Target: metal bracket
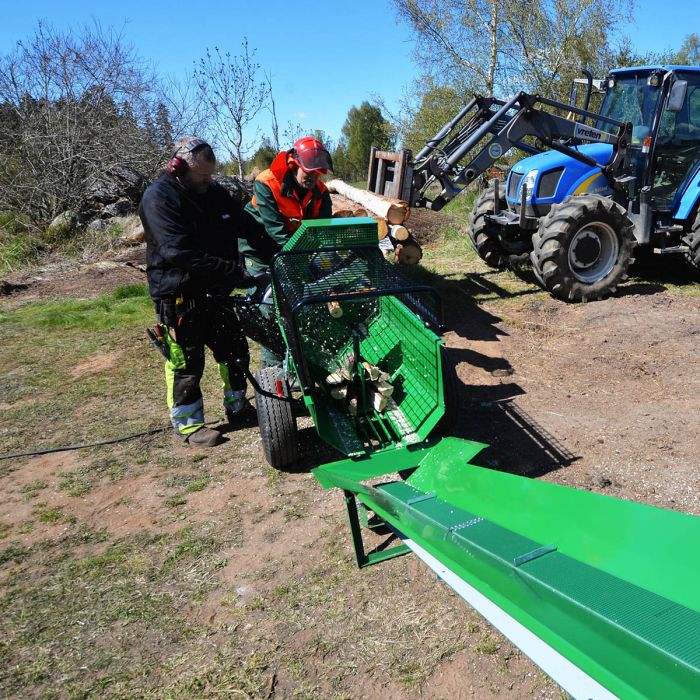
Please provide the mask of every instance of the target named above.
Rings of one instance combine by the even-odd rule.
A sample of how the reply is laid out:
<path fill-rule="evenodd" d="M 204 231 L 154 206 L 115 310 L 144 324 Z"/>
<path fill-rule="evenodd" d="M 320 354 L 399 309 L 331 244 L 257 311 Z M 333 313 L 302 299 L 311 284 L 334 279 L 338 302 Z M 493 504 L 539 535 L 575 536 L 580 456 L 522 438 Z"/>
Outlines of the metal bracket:
<path fill-rule="evenodd" d="M 385 550 L 366 553 L 364 547 L 359 516 L 358 509 L 354 493 L 350 491 L 344 490 L 344 497 L 347 510 L 353 543 L 356 561 L 359 569 L 367 566 L 385 561 L 389 559 L 409 553 L 411 550 L 407 545 L 403 544 L 392 547 Z"/>
<path fill-rule="evenodd" d="M 558 547 L 551 545 L 545 545 L 522 555 L 518 556 L 513 559 L 513 565 L 518 567 L 542 556 L 549 553 L 556 551 Z"/>

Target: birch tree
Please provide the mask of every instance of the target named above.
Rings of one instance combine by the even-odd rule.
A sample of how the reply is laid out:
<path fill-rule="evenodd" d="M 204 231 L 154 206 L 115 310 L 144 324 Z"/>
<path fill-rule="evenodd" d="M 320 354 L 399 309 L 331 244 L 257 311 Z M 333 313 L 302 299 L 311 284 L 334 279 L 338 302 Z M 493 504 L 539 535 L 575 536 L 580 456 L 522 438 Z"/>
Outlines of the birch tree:
<path fill-rule="evenodd" d="M 631 12 L 630 0 L 532 0 L 526 3 L 511 0 L 392 0 L 399 17 L 415 31 L 416 56 L 434 86 L 445 86 L 465 92 L 475 91 L 484 94 L 510 94 L 524 89 L 550 97 L 565 97 L 568 92 L 570 80 L 583 67 L 601 68 L 602 59 L 610 54 L 609 43 Z"/>

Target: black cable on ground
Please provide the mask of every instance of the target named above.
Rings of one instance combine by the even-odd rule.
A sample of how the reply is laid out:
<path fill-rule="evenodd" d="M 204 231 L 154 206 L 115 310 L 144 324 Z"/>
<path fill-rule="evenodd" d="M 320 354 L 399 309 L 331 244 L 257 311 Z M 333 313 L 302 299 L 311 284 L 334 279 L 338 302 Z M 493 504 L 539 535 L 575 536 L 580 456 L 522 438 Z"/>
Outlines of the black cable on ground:
<path fill-rule="evenodd" d="M 66 451 L 70 451 L 99 446 L 113 444 L 130 440 L 137 438 L 171 430 L 173 426 L 169 425 L 147 431 L 126 436 L 92 443 L 53 448 L 49 448 L 42 450 L 0 456 L 0 461 L 29 456 L 38 456 L 46 454 Z"/>

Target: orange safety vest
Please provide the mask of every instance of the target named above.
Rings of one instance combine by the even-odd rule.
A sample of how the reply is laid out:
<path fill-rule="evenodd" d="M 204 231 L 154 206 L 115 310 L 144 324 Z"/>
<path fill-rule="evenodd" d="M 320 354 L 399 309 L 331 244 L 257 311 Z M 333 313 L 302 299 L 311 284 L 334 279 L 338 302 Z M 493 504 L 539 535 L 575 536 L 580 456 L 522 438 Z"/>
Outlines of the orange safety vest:
<path fill-rule="evenodd" d="M 282 187 L 285 175 L 290 171 L 287 161 L 288 152 L 283 152 L 278 154 L 271 164 L 270 168 L 262 172 L 255 179 L 266 185 L 272 192 L 279 210 L 284 219 L 285 228 L 290 234 L 296 231 L 304 219 L 314 219 L 319 217 L 322 203 L 322 195 L 327 189 L 326 185 L 319 180 L 314 190 L 309 190 L 301 201 L 297 197 L 294 191 L 289 195 L 282 195 Z M 251 202 L 254 207 L 259 208 L 254 195 Z"/>

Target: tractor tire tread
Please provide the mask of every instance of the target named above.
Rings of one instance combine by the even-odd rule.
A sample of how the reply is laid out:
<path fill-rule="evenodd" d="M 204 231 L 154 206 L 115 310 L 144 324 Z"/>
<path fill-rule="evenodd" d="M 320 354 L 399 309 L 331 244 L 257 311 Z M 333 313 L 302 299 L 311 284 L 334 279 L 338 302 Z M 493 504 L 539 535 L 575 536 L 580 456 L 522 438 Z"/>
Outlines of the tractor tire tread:
<path fill-rule="evenodd" d="M 495 191 L 493 186 L 489 186 L 482 193 L 477 200 L 473 208 L 468 233 L 469 237 L 478 255 L 486 264 L 495 269 L 504 269 L 508 267 L 509 259 L 509 254 L 501 247 L 497 238 L 491 230 L 485 216 L 493 212 L 493 204 Z"/>
<path fill-rule="evenodd" d="M 690 230 L 683 240 L 688 246 L 690 250 L 685 253 L 686 260 L 695 268 L 696 272 L 700 272 L 700 211 L 699 209 Z"/>
<path fill-rule="evenodd" d="M 614 293 L 620 283 L 628 278 L 627 272 L 634 259 L 632 252 L 636 243 L 633 233 L 633 224 L 622 207 L 608 198 L 597 195 L 568 196 L 560 205 L 554 205 L 541 222 L 539 228 L 532 236 L 533 246 L 531 257 L 534 273 L 544 288 L 554 296 L 571 302 L 590 301 L 604 298 Z M 568 268 L 567 239 L 583 219 L 595 221 L 597 217 L 611 225 L 618 235 L 619 251 L 617 260 L 613 268 L 604 278 L 593 283 L 585 283 L 576 279 L 572 271 Z"/>

